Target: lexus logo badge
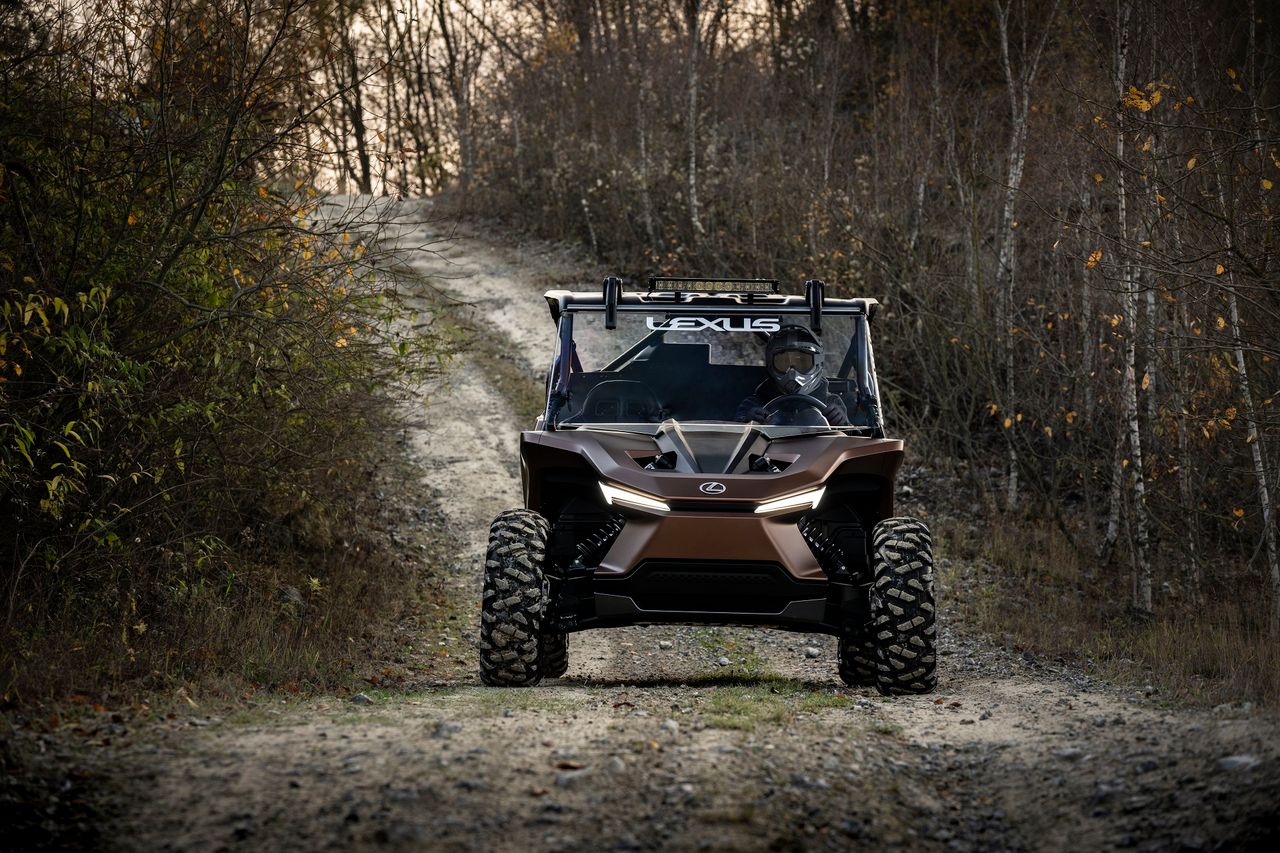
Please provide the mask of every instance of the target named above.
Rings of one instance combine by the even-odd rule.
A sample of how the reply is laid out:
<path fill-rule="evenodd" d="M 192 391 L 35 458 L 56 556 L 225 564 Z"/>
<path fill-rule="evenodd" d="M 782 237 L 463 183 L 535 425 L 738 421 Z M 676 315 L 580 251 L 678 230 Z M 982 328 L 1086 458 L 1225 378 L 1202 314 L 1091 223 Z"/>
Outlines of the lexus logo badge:
<path fill-rule="evenodd" d="M 709 495 L 718 495 L 726 492 L 726 486 L 722 483 L 714 481 L 703 482 L 699 487 L 700 491 Z"/>

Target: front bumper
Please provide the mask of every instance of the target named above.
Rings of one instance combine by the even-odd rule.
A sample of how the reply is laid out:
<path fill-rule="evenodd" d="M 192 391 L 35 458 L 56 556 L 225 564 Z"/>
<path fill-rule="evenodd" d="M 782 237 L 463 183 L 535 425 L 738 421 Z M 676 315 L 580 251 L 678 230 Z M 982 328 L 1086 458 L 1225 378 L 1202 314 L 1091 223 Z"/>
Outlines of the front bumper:
<path fill-rule="evenodd" d="M 602 627 L 663 623 L 764 625 L 799 631 L 840 634 L 852 623 L 866 624 L 868 586 L 827 576 L 799 530 L 800 512 L 760 515 L 747 511 L 676 511 L 668 513 L 628 513 L 625 524 L 596 566 L 575 566 L 553 582 L 556 624 L 560 631 L 574 631 Z"/>

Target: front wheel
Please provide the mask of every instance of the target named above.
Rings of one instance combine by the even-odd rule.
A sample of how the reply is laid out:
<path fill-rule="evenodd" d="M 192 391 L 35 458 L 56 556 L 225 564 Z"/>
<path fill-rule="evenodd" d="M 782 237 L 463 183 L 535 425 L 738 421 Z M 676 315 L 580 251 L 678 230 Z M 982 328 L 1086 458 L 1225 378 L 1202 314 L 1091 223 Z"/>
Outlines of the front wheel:
<path fill-rule="evenodd" d="M 871 639 L 876 657 L 876 688 L 884 695 L 928 693 L 936 687 L 936 632 L 933 581 L 934 567 L 930 534 L 926 525 L 915 518 L 888 518 L 876 525 L 873 535 L 874 576 L 870 593 Z"/>
<path fill-rule="evenodd" d="M 863 687 L 877 684 L 877 656 L 875 644 L 862 630 L 857 631 L 847 631 L 839 638 L 838 651 L 838 670 L 843 683 L 852 687 Z"/>
<path fill-rule="evenodd" d="M 565 657 L 563 643 L 556 661 L 547 661 L 544 646 L 554 646 L 553 634 L 543 634 L 544 617 L 549 603 L 549 586 L 543 570 L 549 525 L 541 515 L 530 510 L 518 509 L 501 513 L 492 523 L 485 565 L 480 634 L 480 676 L 484 684 L 502 686 L 532 686 L 545 675 L 552 675 L 547 666 L 558 667 Z"/>

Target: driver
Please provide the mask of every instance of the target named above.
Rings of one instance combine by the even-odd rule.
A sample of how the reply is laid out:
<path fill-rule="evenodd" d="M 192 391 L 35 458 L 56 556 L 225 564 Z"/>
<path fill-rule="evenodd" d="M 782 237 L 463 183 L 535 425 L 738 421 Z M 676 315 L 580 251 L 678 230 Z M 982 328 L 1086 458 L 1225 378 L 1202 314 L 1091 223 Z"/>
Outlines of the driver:
<path fill-rule="evenodd" d="M 764 406 L 776 398 L 791 395 L 803 395 L 815 398 L 826 420 L 833 426 L 848 426 L 850 423 L 845 405 L 838 396 L 828 393 L 827 384 L 822 371 L 822 348 L 818 340 L 807 328 L 800 326 L 786 326 L 772 335 L 765 346 L 765 364 L 768 376 L 738 407 L 736 419 L 741 422 L 766 422 L 770 417 Z"/>

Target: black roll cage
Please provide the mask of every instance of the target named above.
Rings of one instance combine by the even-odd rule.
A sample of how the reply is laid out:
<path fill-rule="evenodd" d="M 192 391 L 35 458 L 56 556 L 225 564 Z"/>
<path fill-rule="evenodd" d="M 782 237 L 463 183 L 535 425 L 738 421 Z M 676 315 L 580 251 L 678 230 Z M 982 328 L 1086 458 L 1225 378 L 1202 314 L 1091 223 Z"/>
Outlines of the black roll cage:
<path fill-rule="evenodd" d="M 878 306 L 875 299 L 823 299 L 821 287 L 811 287 L 807 297 L 753 293 L 622 293 L 617 290 L 607 294 L 552 291 L 545 294 L 553 320 L 557 323 L 559 342 L 549 378 L 547 403 L 543 419 L 543 428 L 554 432 L 560 410 L 569 399 L 568 390 L 572 374 L 583 370 L 573 338 L 573 318 L 576 313 L 602 313 L 606 315 L 606 328 L 614 329 L 616 313 L 664 313 L 670 316 L 704 316 L 711 313 L 723 316 L 753 316 L 763 314 L 803 316 L 812 321 L 815 314 L 855 316 L 855 338 L 840 367 L 836 378 L 845 379 L 853 372 L 859 399 L 868 403 L 873 414 L 872 435 L 883 438 L 884 432 L 869 326 Z M 624 362 L 673 329 L 656 329 L 612 361 L 609 366 Z M 815 330 L 821 336 L 819 324 Z"/>

